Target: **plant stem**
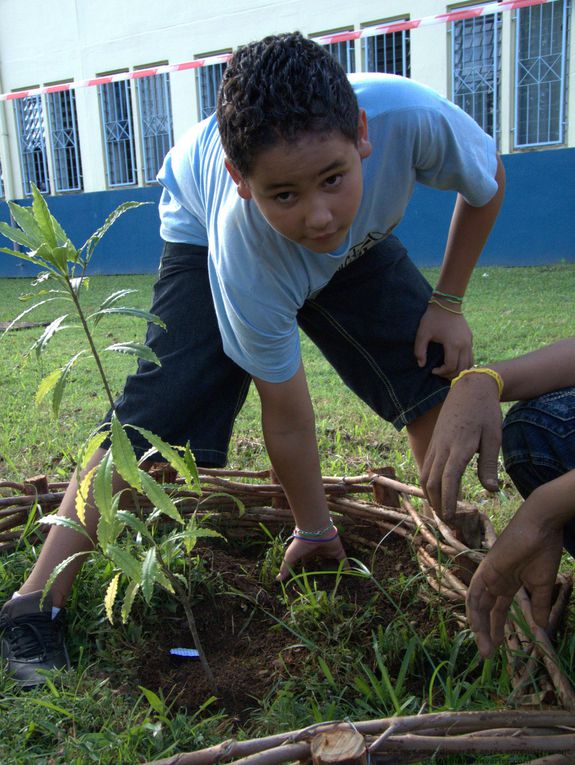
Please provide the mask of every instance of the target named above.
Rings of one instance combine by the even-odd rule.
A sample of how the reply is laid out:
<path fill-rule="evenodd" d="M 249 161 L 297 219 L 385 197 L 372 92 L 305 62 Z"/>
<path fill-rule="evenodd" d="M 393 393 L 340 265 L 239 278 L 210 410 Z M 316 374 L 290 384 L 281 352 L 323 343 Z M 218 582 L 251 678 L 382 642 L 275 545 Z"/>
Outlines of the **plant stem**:
<path fill-rule="evenodd" d="M 198 632 L 189 597 L 178 579 L 172 572 L 169 567 L 164 561 L 160 550 L 157 546 L 156 551 L 158 563 L 173 587 L 177 598 L 183 607 L 185 612 L 189 630 L 192 636 L 195 646 L 198 651 L 203 670 L 213 692 L 217 693 L 217 687 L 214 676 L 205 655 Z"/>
<path fill-rule="evenodd" d="M 107 397 L 112 411 L 115 411 L 115 403 L 101 360 L 94 342 L 83 311 L 79 301 L 78 296 L 70 281 L 70 277 L 66 274 L 66 283 L 87 339 L 90 347 L 91 352 L 96 364 L 102 380 L 105 391 Z"/>

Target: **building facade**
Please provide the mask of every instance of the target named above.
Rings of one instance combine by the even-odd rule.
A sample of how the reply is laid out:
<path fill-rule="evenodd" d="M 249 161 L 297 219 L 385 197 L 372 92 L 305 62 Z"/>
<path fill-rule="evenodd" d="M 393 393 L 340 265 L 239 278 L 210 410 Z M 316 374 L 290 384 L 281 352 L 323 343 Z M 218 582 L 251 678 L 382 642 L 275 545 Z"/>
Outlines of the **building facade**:
<path fill-rule="evenodd" d="M 497 142 L 509 175 L 507 201 L 485 253 L 488 262 L 517 265 L 575 259 L 575 241 L 567 229 L 575 209 L 575 102 L 571 0 L 561 0 L 446 4 L 437 0 L 363 0 L 359 2 L 286 0 L 214 0 L 207 5 L 196 0 L 173 0 L 120 3 L 104 0 L 96 4 L 83 0 L 26 1 L 0 0 L 0 193 L 0 220 L 9 220 L 7 201 L 29 199 L 33 183 L 47 196 L 49 206 L 76 243 L 81 244 L 119 202 L 129 199 L 157 202 L 160 192 L 155 176 L 169 147 L 188 127 L 214 111 L 218 84 L 225 66 L 225 55 L 241 44 L 268 34 L 296 29 L 325 43 L 347 71 L 384 71 L 411 77 L 432 87 L 465 109 Z M 160 244 L 155 204 L 132 213 L 111 233 L 96 270 L 119 273 L 152 271 L 157 265 Z M 419 188 L 399 232 L 420 265 L 440 263 L 453 198 Z M 0 275 L 25 275 L 25 264 L 17 268 L 0 255 Z M 187 64 L 174 72 L 164 65 Z"/>

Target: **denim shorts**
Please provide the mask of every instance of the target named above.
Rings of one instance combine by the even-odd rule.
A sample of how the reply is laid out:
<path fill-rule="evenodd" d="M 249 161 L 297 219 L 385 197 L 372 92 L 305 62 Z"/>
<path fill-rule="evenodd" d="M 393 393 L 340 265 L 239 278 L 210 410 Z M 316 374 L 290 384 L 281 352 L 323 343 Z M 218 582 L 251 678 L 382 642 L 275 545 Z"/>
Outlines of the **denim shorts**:
<path fill-rule="evenodd" d="M 502 445 L 505 467 L 521 495 L 526 499 L 534 489 L 575 469 L 575 388 L 569 387 L 543 395 L 533 400 L 518 403 L 511 407 L 504 420 Z M 564 546 L 575 557 L 575 519 L 564 526 Z"/>
<path fill-rule="evenodd" d="M 427 366 L 419 369 L 413 351 L 416 331 L 431 294 L 431 287 L 411 261 L 400 241 L 391 235 L 337 273 L 321 291 L 304 303 L 297 316 L 299 327 L 310 337 L 346 384 L 381 417 L 391 422 L 399 430 L 444 400 L 449 386 L 448 381 L 431 374 L 431 369 L 443 363 L 443 347 L 434 343 L 429 345 Z M 189 442 L 199 466 L 224 466 L 234 421 L 245 399 L 252 378 L 224 354 L 212 300 L 207 269 L 207 249 L 193 245 L 165 243 L 151 308 L 167 324 L 167 331 L 149 324 L 146 341 L 163 363 L 159 366 L 140 360 L 137 372 L 129 377 L 115 408 L 121 422 L 144 426 L 175 446 Z M 135 433 L 129 435 L 139 456 L 148 449 L 148 444 Z"/>

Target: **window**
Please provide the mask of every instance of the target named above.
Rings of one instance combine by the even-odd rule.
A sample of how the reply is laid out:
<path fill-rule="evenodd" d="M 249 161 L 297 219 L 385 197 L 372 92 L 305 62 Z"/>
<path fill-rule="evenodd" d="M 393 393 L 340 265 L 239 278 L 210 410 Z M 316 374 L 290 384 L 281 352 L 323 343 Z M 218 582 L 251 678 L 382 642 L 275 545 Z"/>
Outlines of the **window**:
<path fill-rule="evenodd" d="M 82 174 L 79 145 L 76 110 L 75 93 L 72 89 L 60 92 L 48 93 L 47 98 L 47 107 L 53 164 L 54 188 L 56 192 L 82 191 Z"/>
<path fill-rule="evenodd" d="M 37 95 L 15 100 L 16 121 L 19 140 L 23 187 L 24 194 L 29 197 L 32 193 L 32 184 L 36 185 L 40 192 L 49 194 L 49 181 L 42 107 L 41 97 Z"/>
<path fill-rule="evenodd" d="M 364 70 L 370 72 L 383 72 L 410 77 L 410 37 L 409 30 L 402 30 L 396 32 L 392 32 L 369 36 L 363 38 L 363 50 Z"/>
<path fill-rule="evenodd" d="M 338 62 L 347 73 L 355 73 L 355 40 L 352 40 L 330 43 L 324 46 Z"/>
<path fill-rule="evenodd" d="M 496 13 L 469 19 L 453 22 L 451 31 L 452 43 L 452 91 L 453 101 L 477 121 L 484 131 L 497 138 L 498 128 L 498 102 L 500 86 L 500 39 L 501 14 Z"/>
<path fill-rule="evenodd" d="M 515 105 L 515 147 L 523 147 L 564 143 L 564 119 L 566 84 L 566 56 L 568 16 L 568 0 L 557 0 L 552 3 L 521 9 L 518 13 L 516 29 L 516 82 Z"/>
<path fill-rule="evenodd" d="M 219 85 L 226 67 L 226 63 L 217 63 L 199 67 L 197 70 L 198 82 L 199 103 L 200 119 L 205 119 L 215 112 L 217 101 L 217 96 Z"/>
<path fill-rule="evenodd" d="M 101 110 L 105 145 L 106 167 L 109 187 L 135 185 L 137 180 L 134 145 L 130 82 L 125 80 L 109 83 L 99 86 Z"/>
<path fill-rule="evenodd" d="M 137 80 L 137 90 L 141 131 L 141 139 L 143 163 L 143 178 L 145 183 L 155 183 L 157 174 L 169 149 L 173 143 L 172 117 L 170 91 L 170 83 L 168 74 L 158 74 L 151 76 L 147 76 Z"/>

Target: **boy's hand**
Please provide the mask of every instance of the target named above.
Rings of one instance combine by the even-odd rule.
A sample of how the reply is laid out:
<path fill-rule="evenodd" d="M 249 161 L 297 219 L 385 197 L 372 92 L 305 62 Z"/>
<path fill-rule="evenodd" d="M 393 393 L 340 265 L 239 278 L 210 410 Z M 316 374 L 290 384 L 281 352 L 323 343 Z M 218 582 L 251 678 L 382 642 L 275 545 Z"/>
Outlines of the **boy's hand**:
<path fill-rule="evenodd" d="M 451 378 L 464 369 L 470 368 L 473 364 L 472 343 L 472 333 L 464 317 L 456 314 L 451 313 L 436 305 L 430 304 L 421 319 L 415 339 L 414 352 L 419 366 L 423 367 L 427 359 L 427 349 L 430 342 L 434 341 L 444 346 L 444 364 L 431 370 L 434 374 L 444 377 Z"/>
<path fill-rule="evenodd" d="M 465 374 L 450 391 L 440 411 L 421 471 L 421 484 L 429 502 L 437 513 L 449 524 L 455 514 L 460 481 L 464 471 L 475 453 L 479 452 L 478 467 L 478 477 L 482 485 L 490 492 L 498 491 L 497 461 L 501 442 L 502 417 L 497 385 L 487 374 Z"/>
<path fill-rule="evenodd" d="M 346 554 L 341 542 L 339 535 L 324 542 L 320 541 L 310 541 L 299 539 L 294 539 L 289 545 L 285 553 L 280 569 L 279 573 L 276 578 L 277 581 L 284 581 L 297 562 L 303 562 L 314 557 L 330 558 L 344 562 L 344 569 L 349 567 Z"/>
<path fill-rule="evenodd" d="M 562 552 L 563 528 L 561 524 L 556 523 L 547 515 L 548 505 L 540 491 L 536 490 L 524 503 L 480 565 L 472 578 L 467 597 L 467 615 L 480 652 L 485 657 L 489 657 L 504 638 L 505 621 L 514 596 L 523 584 L 530 594 L 532 611 L 535 622 L 543 629 L 547 626 L 555 582 Z"/>

